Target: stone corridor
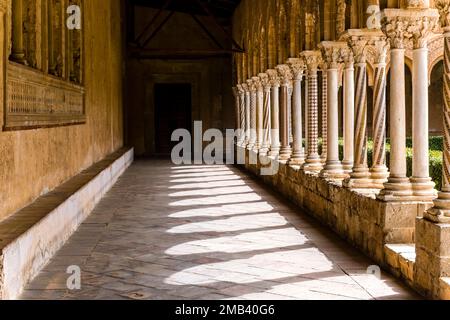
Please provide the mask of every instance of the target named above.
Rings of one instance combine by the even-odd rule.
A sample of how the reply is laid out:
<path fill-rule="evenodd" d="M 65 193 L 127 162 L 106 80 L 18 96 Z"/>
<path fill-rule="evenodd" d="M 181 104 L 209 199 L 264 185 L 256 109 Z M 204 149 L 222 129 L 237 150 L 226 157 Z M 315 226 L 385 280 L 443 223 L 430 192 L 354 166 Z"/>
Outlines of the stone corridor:
<path fill-rule="evenodd" d="M 373 263 L 300 211 L 236 168 L 224 166 L 192 166 L 174 167 L 166 160 L 140 160 L 135 162 L 97 207 L 92 214 L 23 293 L 22 299 L 246 299 L 254 300 L 267 299 L 420 299 L 397 280 L 382 271 L 381 279 L 367 273 L 367 269 Z M 69 291 L 66 286 L 68 266 L 80 266 L 82 273 L 81 290 Z"/>

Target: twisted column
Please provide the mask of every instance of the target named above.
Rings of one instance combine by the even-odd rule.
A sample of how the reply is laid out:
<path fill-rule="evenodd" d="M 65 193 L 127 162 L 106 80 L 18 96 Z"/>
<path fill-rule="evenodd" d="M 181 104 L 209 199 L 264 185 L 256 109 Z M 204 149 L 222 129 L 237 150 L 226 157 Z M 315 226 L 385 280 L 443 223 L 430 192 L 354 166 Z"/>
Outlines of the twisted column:
<path fill-rule="evenodd" d="M 245 143 L 246 120 L 245 99 L 245 92 L 242 86 L 243 85 L 238 85 L 239 103 L 239 109 L 240 115 L 239 117 L 240 125 L 239 129 L 241 130 L 240 135 L 238 146 L 243 146 Z"/>
<path fill-rule="evenodd" d="M 244 146 L 247 148 L 250 142 L 251 122 L 251 93 L 249 88 L 247 84 L 242 85 L 245 91 L 245 110 L 246 114 L 245 115 L 245 123 L 246 121 L 245 129 L 246 127 L 245 133 L 245 137 Z"/>
<path fill-rule="evenodd" d="M 371 169 L 372 188 L 383 189 L 384 185 L 389 175 L 387 167 L 385 163 L 386 159 L 386 78 L 386 62 L 387 44 L 384 40 L 377 43 L 378 55 L 378 62 L 375 66 L 373 105 L 373 161 Z"/>
<path fill-rule="evenodd" d="M 264 73 L 259 75 L 263 86 L 264 91 L 263 114 L 263 136 L 262 145 L 260 151 L 260 155 L 267 155 L 270 148 L 270 127 L 271 121 L 270 117 L 271 117 L 270 113 L 271 103 L 271 88 L 270 81 L 268 75 Z"/>
<path fill-rule="evenodd" d="M 247 145 L 248 150 L 253 150 L 254 146 L 255 146 L 257 137 L 256 130 L 256 103 L 257 97 L 256 88 L 252 80 L 247 80 L 250 92 L 250 140 L 248 146 Z"/>
<path fill-rule="evenodd" d="M 279 127 L 280 129 L 279 122 L 280 121 L 279 114 L 279 100 L 280 82 L 277 70 L 271 69 L 266 72 L 269 76 L 271 88 L 271 109 L 270 113 L 271 119 L 271 130 L 270 134 L 271 138 L 271 145 L 269 155 L 275 157 L 279 155 L 280 147 L 280 134 Z"/>
<path fill-rule="evenodd" d="M 424 218 L 430 221 L 438 223 L 450 223 L 450 12 L 450 8 L 441 7 L 441 15 L 445 17 L 444 38 L 444 75 L 443 79 L 444 83 L 444 96 L 443 119 L 444 134 L 443 153 L 442 184 L 442 188 L 438 195 L 438 198 L 434 200 L 434 206 L 425 213 Z"/>
<path fill-rule="evenodd" d="M 356 80 L 355 111 L 356 122 L 355 129 L 355 154 L 353 170 L 350 175 L 350 179 L 345 182 L 346 186 L 352 189 L 366 188 L 370 186 L 370 174 L 367 162 L 367 78 L 366 61 L 355 64 Z"/>
<path fill-rule="evenodd" d="M 263 135 L 263 114 L 264 94 L 263 87 L 259 77 L 252 77 L 254 85 L 255 83 L 256 91 L 256 140 L 253 149 L 256 152 L 258 152 L 262 145 Z"/>
<path fill-rule="evenodd" d="M 350 50 L 348 50 L 345 57 L 344 80 L 344 100 L 343 104 L 344 114 L 343 120 L 344 132 L 344 157 L 342 163 L 344 172 L 351 173 L 352 171 L 354 160 L 354 143 L 355 117 L 354 113 L 355 93 L 354 66 L 353 55 Z"/>
<path fill-rule="evenodd" d="M 318 151 L 318 74 L 317 76 L 318 69 L 318 65 L 320 58 L 320 53 L 315 51 L 305 51 L 303 53 L 308 69 L 308 130 L 307 134 L 308 138 L 307 155 L 303 169 L 308 172 L 314 172 L 319 173 L 322 169 L 322 163 Z"/>

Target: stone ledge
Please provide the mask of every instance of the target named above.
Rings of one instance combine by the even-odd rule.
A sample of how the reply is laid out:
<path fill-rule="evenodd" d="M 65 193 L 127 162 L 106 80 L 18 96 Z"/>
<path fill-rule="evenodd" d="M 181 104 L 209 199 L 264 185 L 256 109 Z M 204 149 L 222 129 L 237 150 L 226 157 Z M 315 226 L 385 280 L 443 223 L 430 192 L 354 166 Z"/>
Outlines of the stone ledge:
<path fill-rule="evenodd" d="M 385 247 L 385 261 L 392 273 L 408 282 L 413 287 L 414 275 L 414 270 L 416 254 L 415 253 L 415 244 L 386 244 Z"/>
<path fill-rule="evenodd" d="M 110 189 L 133 161 L 134 155 L 133 149 L 121 149 L 102 160 L 60 186 L 51 192 L 39 198 L 33 203 L 0 223 L 0 299 L 13 299 L 19 296 L 25 285 L 38 274 L 42 268 L 61 247 L 76 230 L 81 223 L 86 219 L 101 199 Z"/>

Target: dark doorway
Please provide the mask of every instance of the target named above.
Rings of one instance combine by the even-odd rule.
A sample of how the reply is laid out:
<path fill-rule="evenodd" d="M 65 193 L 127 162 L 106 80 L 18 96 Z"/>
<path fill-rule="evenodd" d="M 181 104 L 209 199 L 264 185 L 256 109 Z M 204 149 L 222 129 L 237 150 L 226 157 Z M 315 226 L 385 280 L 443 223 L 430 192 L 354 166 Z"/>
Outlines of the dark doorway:
<path fill-rule="evenodd" d="M 154 90 L 155 94 L 155 139 L 156 153 L 162 155 L 168 155 L 171 153 L 172 149 L 178 142 L 171 142 L 171 136 L 176 129 L 186 129 L 190 132 L 192 132 L 192 105 L 191 84 L 155 84 Z"/>

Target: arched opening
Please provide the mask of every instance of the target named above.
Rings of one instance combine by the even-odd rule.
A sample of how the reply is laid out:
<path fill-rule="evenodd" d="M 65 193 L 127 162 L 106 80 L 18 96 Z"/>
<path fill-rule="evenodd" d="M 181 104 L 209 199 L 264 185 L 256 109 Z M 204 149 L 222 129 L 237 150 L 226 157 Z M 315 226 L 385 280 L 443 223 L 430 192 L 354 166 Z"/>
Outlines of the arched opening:
<path fill-rule="evenodd" d="M 430 135 L 436 136 L 438 135 L 442 135 L 443 129 L 443 123 L 442 119 L 443 115 L 443 83 L 444 65 L 442 60 L 437 63 L 434 66 L 431 73 L 431 82 L 429 88 L 429 127 Z"/>

